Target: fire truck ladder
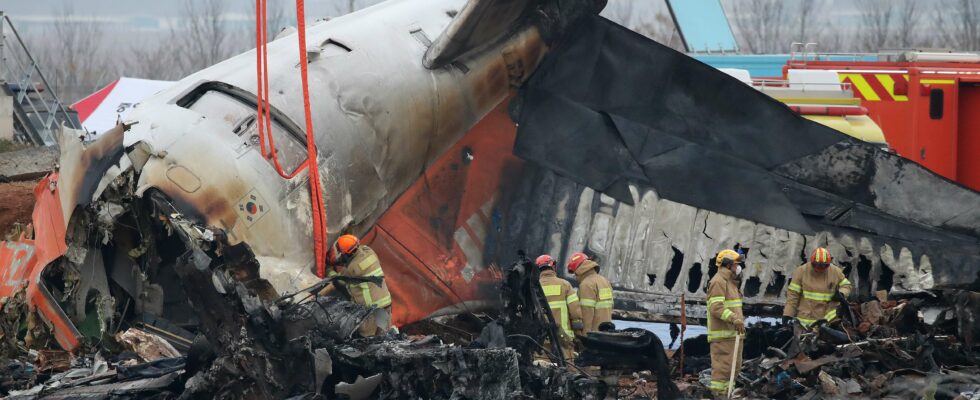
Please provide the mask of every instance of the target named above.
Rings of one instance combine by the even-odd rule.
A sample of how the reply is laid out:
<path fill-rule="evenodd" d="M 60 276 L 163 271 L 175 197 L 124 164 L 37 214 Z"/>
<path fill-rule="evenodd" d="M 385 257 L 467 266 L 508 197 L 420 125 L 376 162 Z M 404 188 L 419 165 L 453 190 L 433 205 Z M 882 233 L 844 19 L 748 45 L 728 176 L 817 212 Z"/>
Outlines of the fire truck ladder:
<path fill-rule="evenodd" d="M 46 79 L 39 66 L 8 16 L 0 10 L 0 85 L 5 95 L 12 97 L 14 120 L 14 140 L 37 145 L 56 145 L 55 133 L 61 124 L 74 129 L 82 129 L 76 114 L 65 107 Z"/>

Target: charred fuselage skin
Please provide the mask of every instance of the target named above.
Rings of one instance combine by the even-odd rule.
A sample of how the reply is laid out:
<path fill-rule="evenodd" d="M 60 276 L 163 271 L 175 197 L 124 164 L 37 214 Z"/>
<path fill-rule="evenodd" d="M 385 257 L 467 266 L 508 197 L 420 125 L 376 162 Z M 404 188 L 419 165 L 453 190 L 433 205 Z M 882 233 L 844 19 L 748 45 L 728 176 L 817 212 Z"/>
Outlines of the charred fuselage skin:
<path fill-rule="evenodd" d="M 530 25 L 488 49 L 439 69 L 426 69 L 421 63 L 428 46 L 466 2 L 458 0 L 419 1 L 390 1 L 366 10 L 309 26 L 307 36 L 312 114 L 331 240 L 342 232 L 360 233 L 367 229 L 431 162 L 526 79 L 547 51 L 538 29 Z M 305 170 L 290 179 L 281 178 L 270 161 L 261 155 L 257 128 L 247 120 L 255 111 L 256 74 L 254 49 L 194 74 L 139 105 L 126 121 L 136 123 L 124 137 L 127 148 L 139 147 L 142 157 L 129 157 L 138 175 L 137 196 L 153 188 L 170 198 L 180 211 L 207 225 L 226 230 L 232 243 L 248 242 L 263 266 L 263 275 L 282 292 L 314 283 L 309 186 Z M 268 44 L 270 98 L 278 130 L 290 130 L 295 137 L 275 136 L 281 162 L 295 166 L 306 152 L 298 127 L 304 119 L 298 66 L 297 39 L 295 32 Z"/>

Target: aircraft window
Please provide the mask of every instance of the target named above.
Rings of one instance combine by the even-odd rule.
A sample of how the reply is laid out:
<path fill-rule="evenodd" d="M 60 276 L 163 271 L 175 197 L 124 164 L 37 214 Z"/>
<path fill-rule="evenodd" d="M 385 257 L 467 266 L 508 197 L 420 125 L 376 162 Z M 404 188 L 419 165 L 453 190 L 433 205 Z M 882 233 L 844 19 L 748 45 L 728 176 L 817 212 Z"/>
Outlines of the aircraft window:
<path fill-rule="evenodd" d="M 277 158 L 284 172 L 291 173 L 295 171 L 299 166 L 303 164 L 307 157 L 307 153 L 305 143 L 301 142 L 290 136 L 284 128 L 274 120 L 271 126 L 272 138 L 274 142 Z M 247 129 L 245 133 L 246 137 L 250 138 L 250 142 L 255 146 L 260 146 L 258 143 L 258 129 L 257 124 L 253 123 Z M 268 142 L 266 145 L 268 151 Z"/>
<path fill-rule="evenodd" d="M 215 118 L 231 130 L 238 126 L 250 116 L 254 116 L 255 112 L 255 107 L 249 107 L 245 104 L 234 99 L 229 96 L 216 91 L 208 91 L 203 94 L 192 104 L 187 108 L 198 112 L 210 119 Z"/>
<path fill-rule="evenodd" d="M 212 118 L 227 126 L 229 131 L 245 139 L 252 147 L 260 147 L 256 117 L 256 107 L 253 98 L 246 97 L 252 94 L 225 85 L 215 86 L 219 83 L 210 83 L 204 85 L 178 101 L 178 105 L 188 109 L 196 111 L 210 119 Z M 285 173 L 291 173 L 304 163 L 307 157 L 305 142 L 298 137 L 297 128 L 289 129 L 281 123 L 283 116 L 276 110 L 272 110 L 271 136 L 275 144 L 277 160 Z"/>

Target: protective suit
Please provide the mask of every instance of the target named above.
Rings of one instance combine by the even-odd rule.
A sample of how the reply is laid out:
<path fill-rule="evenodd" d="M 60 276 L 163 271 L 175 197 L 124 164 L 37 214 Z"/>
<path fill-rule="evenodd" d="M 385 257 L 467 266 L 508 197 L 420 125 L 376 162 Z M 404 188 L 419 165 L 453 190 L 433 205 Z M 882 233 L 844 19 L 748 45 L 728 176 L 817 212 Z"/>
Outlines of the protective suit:
<path fill-rule="evenodd" d="M 575 290 L 567 280 L 558 277 L 554 269 L 545 269 L 541 271 L 539 281 L 546 298 L 555 321 L 558 325 L 561 338 L 561 347 L 566 360 L 572 360 L 574 356 L 574 331 L 582 330 L 582 315 L 579 298 Z"/>
<path fill-rule="evenodd" d="M 709 282 L 707 294 L 708 322 L 708 338 L 710 350 L 712 372 L 709 389 L 717 395 L 727 395 L 734 358 L 736 370 L 740 370 L 742 361 L 742 352 L 744 345 L 743 339 L 736 349 L 735 338 L 740 333 L 744 334 L 744 316 L 742 312 L 742 298 L 736 275 L 727 267 L 722 266 L 725 259 L 732 263 L 737 262 L 739 254 L 730 250 L 725 250 L 717 256 L 718 271 Z"/>
<path fill-rule="evenodd" d="M 839 301 L 835 300 L 835 292 L 840 292 L 845 298 L 849 296 L 853 286 L 837 265 L 831 265 L 823 271 L 816 270 L 809 262 L 795 269 L 787 291 L 786 302 L 783 313 L 784 316 L 796 318 L 802 326 L 808 327 L 818 320 L 822 319 L 830 321 L 836 320 Z"/>
<path fill-rule="evenodd" d="M 380 285 L 368 282 L 358 283 L 331 283 L 318 294 L 323 295 L 331 294 L 337 287 L 343 288 L 349 296 L 351 301 L 366 306 L 379 308 L 382 313 L 375 318 L 368 318 L 362 323 L 359 329 L 360 336 L 367 337 L 383 334 L 390 329 L 391 311 L 392 298 L 385 282 Z M 367 277 L 384 277 L 384 273 L 377 255 L 371 248 L 365 245 L 360 245 L 356 239 L 351 239 L 346 235 L 341 238 L 352 242 L 340 250 L 336 243 L 333 250 L 327 257 L 333 259 L 342 258 L 334 268 L 328 271 L 328 276 Z M 340 266 L 344 267 L 338 273 L 335 269 Z"/>
<path fill-rule="evenodd" d="M 579 283 L 579 288 L 578 292 L 582 310 L 583 334 L 598 330 L 599 325 L 604 322 L 612 322 L 613 296 L 612 287 L 606 278 L 598 273 L 598 264 L 590 260 L 586 260 L 574 271 L 576 278 Z"/>

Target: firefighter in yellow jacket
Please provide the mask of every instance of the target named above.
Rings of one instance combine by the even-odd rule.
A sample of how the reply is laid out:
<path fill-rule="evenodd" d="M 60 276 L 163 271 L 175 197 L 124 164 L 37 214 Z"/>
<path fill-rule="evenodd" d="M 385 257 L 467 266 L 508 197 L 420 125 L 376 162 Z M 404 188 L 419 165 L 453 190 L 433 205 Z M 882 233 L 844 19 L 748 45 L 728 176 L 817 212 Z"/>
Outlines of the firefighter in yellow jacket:
<path fill-rule="evenodd" d="M 568 273 L 574 274 L 579 284 L 578 292 L 582 310 L 582 318 L 584 327 L 582 334 L 599 330 L 599 324 L 612 321 L 613 298 L 612 287 L 606 278 L 599 274 L 599 265 L 588 258 L 586 254 L 579 252 L 572 255 L 567 266 Z"/>
<path fill-rule="evenodd" d="M 558 325 L 562 343 L 560 345 L 566 360 L 572 360 L 574 356 L 574 344 L 575 332 L 582 331 L 582 315 L 580 307 L 580 302 L 575 290 L 567 280 L 558 277 L 555 270 L 556 262 L 550 255 L 545 254 L 538 257 L 535 262 L 540 271 L 539 281 L 555 321 Z"/>
<path fill-rule="evenodd" d="M 716 257 L 715 262 L 718 268 L 717 272 L 711 279 L 708 286 L 707 297 L 708 316 L 707 320 L 708 338 L 710 345 L 711 367 L 711 380 L 708 388 L 717 396 L 726 396 L 734 360 L 736 371 L 741 369 L 743 340 L 736 349 L 735 342 L 736 335 L 745 335 L 745 326 L 742 305 L 742 298 L 737 277 L 741 274 L 741 257 L 736 251 L 727 249 L 721 251 Z"/>
<path fill-rule="evenodd" d="M 350 235 L 342 235 L 328 251 L 327 260 L 333 269 L 327 272 L 329 276 L 339 275 L 350 277 L 384 277 L 384 273 L 377 255 L 370 247 L 361 244 L 356 236 Z M 353 282 L 342 285 L 353 302 L 370 307 L 377 307 L 387 314 L 386 318 L 368 318 L 361 325 L 359 329 L 360 336 L 367 337 L 383 334 L 390 329 L 391 307 L 392 299 L 385 282 L 378 284 L 368 282 L 358 283 Z M 328 295 L 336 290 L 337 286 L 332 283 L 320 291 L 319 295 Z M 378 320 L 387 320 L 388 324 L 382 326 L 378 325 Z"/>
<path fill-rule="evenodd" d="M 834 299 L 838 291 L 846 298 L 851 293 L 852 285 L 838 266 L 832 264 L 832 257 L 826 248 L 817 248 L 812 254 L 808 263 L 804 264 L 796 269 L 787 290 L 787 298 L 783 313 L 785 323 L 794 318 L 806 329 L 819 320 L 834 321 L 837 317 L 837 309 L 840 303 Z"/>

